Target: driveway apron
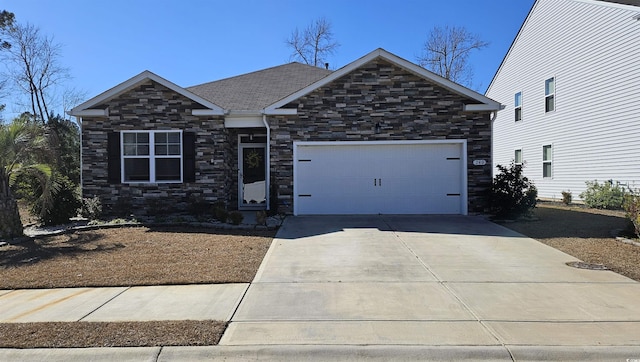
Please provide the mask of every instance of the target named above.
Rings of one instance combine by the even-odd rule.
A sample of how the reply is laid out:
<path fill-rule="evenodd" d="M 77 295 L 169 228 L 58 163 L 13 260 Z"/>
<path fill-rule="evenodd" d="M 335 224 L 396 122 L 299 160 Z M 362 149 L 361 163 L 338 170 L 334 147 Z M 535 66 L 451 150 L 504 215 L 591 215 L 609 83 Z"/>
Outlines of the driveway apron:
<path fill-rule="evenodd" d="M 279 231 L 253 282 L 232 318 L 229 326 L 221 341 L 220 346 L 333 345 L 405 345 L 500 348 L 507 349 L 513 358 L 531 352 L 531 348 L 587 348 L 613 346 L 636 349 L 640 344 L 640 284 L 610 271 L 575 269 L 565 264 L 578 259 L 478 217 L 458 216 L 373 216 L 314 216 L 288 217 Z"/>

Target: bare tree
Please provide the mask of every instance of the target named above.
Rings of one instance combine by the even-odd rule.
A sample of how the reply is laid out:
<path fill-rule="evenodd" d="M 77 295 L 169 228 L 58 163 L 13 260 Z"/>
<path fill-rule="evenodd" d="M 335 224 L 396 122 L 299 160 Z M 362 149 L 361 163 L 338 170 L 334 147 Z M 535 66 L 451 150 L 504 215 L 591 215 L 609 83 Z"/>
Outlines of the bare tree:
<path fill-rule="evenodd" d="M 60 45 L 54 42 L 53 38 L 43 35 L 37 27 L 28 23 L 24 25 L 20 24 L 12 26 L 6 33 L 7 39 L 11 46 L 3 55 L 3 59 L 7 65 L 8 69 L 7 78 L 13 81 L 18 90 L 28 96 L 28 103 L 32 114 L 43 123 L 47 121 L 52 112 L 56 88 L 63 85 L 70 77 L 68 68 L 61 66 L 58 61 L 60 54 Z"/>
<path fill-rule="evenodd" d="M 307 27 L 300 32 L 297 27 L 286 41 L 287 46 L 293 49 L 290 59 L 294 60 L 298 60 L 310 65 L 322 67 L 326 62 L 328 56 L 334 54 L 339 45 L 333 38 L 333 33 L 331 28 L 331 24 L 326 18 L 322 17 L 314 21 Z"/>
<path fill-rule="evenodd" d="M 11 44 L 4 38 L 7 31 L 12 28 L 15 20 L 14 14 L 3 9 L 0 13 L 0 51 L 8 49 L 11 47 Z M 0 97 L 4 95 L 3 90 L 7 82 L 4 76 L 0 80 Z M 0 112 L 4 109 L 5 105 L 0 103 Z"/>
<path fill-rule="evenodd" d="M 483 41 L 476 35 L 470 32 L 464 27 L 435 26 L 431 31 L 422 49 L 422 54 L 417 58 L 420 65 L 447 79 L 464 85 L 471 86 L 473 78 L 473 70 L 469 60 L 470 53 L 474 50 L 479 50 L 489 45 L 489 43 Z"/>

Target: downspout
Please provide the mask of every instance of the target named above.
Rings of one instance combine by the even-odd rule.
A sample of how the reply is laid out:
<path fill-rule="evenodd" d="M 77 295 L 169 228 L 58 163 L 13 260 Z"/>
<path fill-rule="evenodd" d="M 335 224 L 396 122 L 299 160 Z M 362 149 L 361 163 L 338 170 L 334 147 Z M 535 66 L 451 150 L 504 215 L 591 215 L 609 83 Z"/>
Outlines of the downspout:
<path fill-rule="evenodd" d="M 78 123 L 80 135 L 80 141 L 79 154 L 80 160 L 79 164 L 80 168 L 80 185 L 81 197 L 84 197 L 83 189 L 83 171 L 82 173 L 83 167 L 83 140 L 82 117 L 76 117 L 76 122 Z"/>
<path fill-rule="evenodd" d="M 267 141 L 266 150 L 266 190 L 266 210 L 270 211 L 270 128 L 265 114 L 263 112 L 262 119 L 263 123 L 266 129 L 266 137 Z"/>

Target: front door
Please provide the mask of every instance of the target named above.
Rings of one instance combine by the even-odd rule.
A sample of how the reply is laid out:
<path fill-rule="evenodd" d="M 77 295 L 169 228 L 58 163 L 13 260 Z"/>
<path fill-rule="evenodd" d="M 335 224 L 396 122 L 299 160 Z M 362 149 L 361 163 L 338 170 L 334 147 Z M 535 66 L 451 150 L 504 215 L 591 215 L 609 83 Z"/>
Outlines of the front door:
<path fill-rule="evenodd" d="M 253 208 L 260 209 L 265 209 L 267 200 L 266 179 L 266 138 L 257 136 L 251 137 L 241 136 L 239 146 L 239 176 L 238 180 L 239 190 L 239 207 L 243 209 L 249 209 Z"/>

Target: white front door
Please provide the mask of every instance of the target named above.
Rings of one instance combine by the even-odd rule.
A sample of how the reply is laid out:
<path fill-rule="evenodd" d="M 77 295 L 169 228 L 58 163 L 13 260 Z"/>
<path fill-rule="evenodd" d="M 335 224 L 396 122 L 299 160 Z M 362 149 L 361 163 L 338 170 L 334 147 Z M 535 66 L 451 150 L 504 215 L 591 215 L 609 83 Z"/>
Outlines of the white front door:
<path fill-rule="evenodd" d="M 296 144 L 294 165 L 295 183 L 294 209 L 296 214 L 466 214 L 466 179 L 464 171 L 463 142 L 427 142 L 423 141 L 399 142 L 301 142 Z"/>

